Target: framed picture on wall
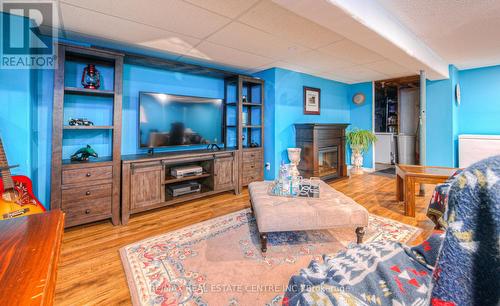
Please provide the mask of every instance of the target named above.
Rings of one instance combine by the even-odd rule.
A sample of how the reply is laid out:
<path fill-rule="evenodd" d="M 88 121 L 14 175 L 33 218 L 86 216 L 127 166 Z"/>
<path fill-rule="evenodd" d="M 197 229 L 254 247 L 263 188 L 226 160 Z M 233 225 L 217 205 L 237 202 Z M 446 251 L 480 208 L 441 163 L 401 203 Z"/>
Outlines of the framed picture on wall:
<path fill-rule="evenodd" d="M 313 115 L 320 115 L 320 89 L 318 88 L 313 88 L 304 86 L 303 88 L 304 110 L 304 114 Z"/>

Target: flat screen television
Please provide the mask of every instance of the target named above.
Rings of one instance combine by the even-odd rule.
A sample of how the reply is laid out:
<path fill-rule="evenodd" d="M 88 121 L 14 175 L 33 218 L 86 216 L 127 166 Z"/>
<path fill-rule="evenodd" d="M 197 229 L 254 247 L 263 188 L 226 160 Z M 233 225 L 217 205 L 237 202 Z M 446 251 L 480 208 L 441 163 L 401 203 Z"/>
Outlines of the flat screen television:
<path fill-rule="evenodd" d="M 157 148 L 173 146 L 192 146 L 197 145 L 220 144 L 222 141 L 222 135 L 223 99 L 218 99 L 157 93 L 143 92 L 139 92 L 139 144 L 140 148 Z"/>

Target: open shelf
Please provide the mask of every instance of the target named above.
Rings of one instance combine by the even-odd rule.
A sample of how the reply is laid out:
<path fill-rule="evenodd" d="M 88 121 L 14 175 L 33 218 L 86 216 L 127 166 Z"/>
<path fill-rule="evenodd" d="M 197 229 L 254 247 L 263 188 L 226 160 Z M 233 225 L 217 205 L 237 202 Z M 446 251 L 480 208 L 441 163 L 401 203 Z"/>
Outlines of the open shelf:
<path fill-rule="evenodd" d="M 262 126 L 260 125 L 243 125 L 242 128 L 262 128 Z M 226 125 L 226 127 L 230 128 L 234 128 L 238 126 L 236 125 Z"/>
<path fill-rule="evenodd" d="M 169 192 L 165 190 L 166 193 L 165 198 L 165 202 L 169 204 L 172 204 L 185 201 L 192 200 L 206 196 L 211 194 L 215 194 L 215 191 L 209 188 L 208 186 L 202 185 L 201 190 L 200 192 L 192 193 L 178 196 L 174 197 L 168 193 Z"/>
<path fill-rule="evenodd" d="M 245 106 L 258 107 L 262 107 L 262 104 L 260 103 L 244 102 L 242 102 L 242 105 Z M 228 102 L 225 104 L 232 106 L 238 105 L 237 104 L 237 102 Z"/>
<path fill-rule="evenodd" d="M 62 162 L 63 166 L 76 165 L 94 164 L 99 163 L 111 164 L 111 163 L 113 160 L 111 156 L 104 156 L 106 157 L 102 157 L 96 158 L 90 157 L 88 161 L 73 161 L 70 159 L 63 159 Z"/>
<path fill-rule="evenodd" d="M 176 178 L 172 176 L 168 176 L 164 182 L 163 183 L 164 185 L 176 183 L 186 181 L 195 180 L 208 177 L 212 175 L 209 173 L 202 173 L 204 174 L 184 177 L 180 178 Z"/>
<path fill-rule="evenodd" d="M 110 130 L 114 128 L 113 126 L 93 126 L 95 125 L 88 126 L 73 126 L 67 125 L 62 128 L 65 130 Z"/>
<path fill-rule="evenodd" d="M 65 87 L 63 91 L 67 94 L 88 95 L 92 95 L 109 97 L 113 97 L 114 96 L 114 92 L 115 91 L 111 90 L 91 89 L 75 87 Z"/>

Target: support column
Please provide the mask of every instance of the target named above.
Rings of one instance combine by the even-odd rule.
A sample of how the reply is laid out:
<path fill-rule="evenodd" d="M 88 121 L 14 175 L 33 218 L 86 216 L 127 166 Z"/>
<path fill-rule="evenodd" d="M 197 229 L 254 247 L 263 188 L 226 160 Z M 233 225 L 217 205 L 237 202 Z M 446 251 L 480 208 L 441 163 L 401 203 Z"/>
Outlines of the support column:
<path fill-rule="evenodd" d="M 420 155 L 419 153 L 420 159 L 420 165 L 425 166 L 426 164 L 426 74 L 424 70 L 420 70 L 420 118 L 419 122 L 420 126 L 419 130 L 420 132 L 419 139 Z M 425 194 L 425 189 L 423 184 L 420 184 L 419 195 L 424 196 Z"/>

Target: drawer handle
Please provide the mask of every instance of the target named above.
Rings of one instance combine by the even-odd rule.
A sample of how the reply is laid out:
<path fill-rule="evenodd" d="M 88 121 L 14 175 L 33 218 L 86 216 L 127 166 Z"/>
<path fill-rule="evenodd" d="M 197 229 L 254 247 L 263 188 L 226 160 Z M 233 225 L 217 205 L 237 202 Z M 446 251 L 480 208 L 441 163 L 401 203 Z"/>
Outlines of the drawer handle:
<path fill-rule="evenodd" d="M 254 168 L 254 165 L 252 165 L 251 168 Z"/>
<path fill-rule="evenodd" d="M 86 193 L 87 196 L 91 195 L 91 193 L 92 192 L 88 191 Z"/>
<path fill-rule="evenodd" d="M 86 177 L 91 177 L 91 173 L 89 171 L 87 174 L 86 172 Z"/>
<path fill-rule="evenodd" d="M 90 214 L 91 210 L 90 209 L 86 209 L 85 212 L 85 214 Z"/>

